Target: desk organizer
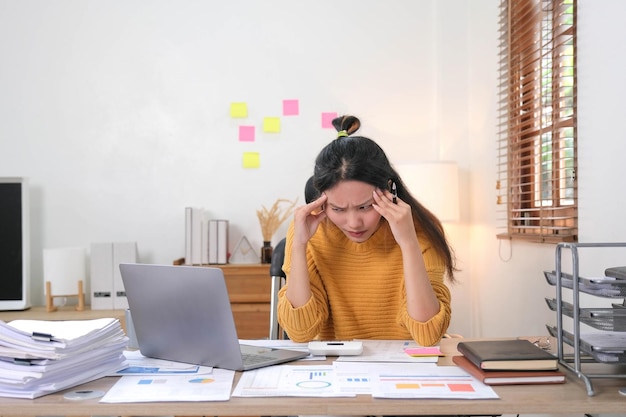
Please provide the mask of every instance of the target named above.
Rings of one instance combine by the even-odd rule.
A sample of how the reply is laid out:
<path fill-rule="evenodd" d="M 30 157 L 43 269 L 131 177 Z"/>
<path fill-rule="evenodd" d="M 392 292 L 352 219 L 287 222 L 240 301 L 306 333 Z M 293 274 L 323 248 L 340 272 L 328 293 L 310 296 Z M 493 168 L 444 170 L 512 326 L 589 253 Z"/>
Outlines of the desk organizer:
<path fill-rule="evenodd" d="M 624 248 L 617 262 L 607 267 L 619 264 L 626 264 L 626 243 L 560 243 L 556 245 L 555 258 L 555 270 L 543 272 L 546 281 L 557 289 L 555 298 L 546 299 L 548 307 L 556 313 L 556 326 L 547 325 L 549 333 L 557 339 L 557 353 L 560 364 L 584 381 L 589 397 L 594 395 L 592 378 L 626 378 L 626 374 L 623 370 L 626 363 L 626 299 L 619 303 L 613 303 L 608 308 L 581 307 L 581 293 L 596 297 L 615 299 L 626 297 L 626 279 L 605 277 L 603 272 L 599 278 L 588 278 L 579 276 L 581 248 L 586 252 L 595 249 L 607 251 L 611 248 Z M 582 364 L 591 362 L 607 365 L 602 372 L 591 372 Z M 563 270 L 564 251 L 570 252 L 569 267 L 567 272 Z M 564 301 L 563 296 L 566 291 L 571 292 L 572 303 Z M 565 344 L 573 348 L 573 354 L 565 355 Z M 589 331 L 581 332 L 581 326 L 589 326 Z M 564 318 L 568 318 L 569 326 L 564 325 Z"/>

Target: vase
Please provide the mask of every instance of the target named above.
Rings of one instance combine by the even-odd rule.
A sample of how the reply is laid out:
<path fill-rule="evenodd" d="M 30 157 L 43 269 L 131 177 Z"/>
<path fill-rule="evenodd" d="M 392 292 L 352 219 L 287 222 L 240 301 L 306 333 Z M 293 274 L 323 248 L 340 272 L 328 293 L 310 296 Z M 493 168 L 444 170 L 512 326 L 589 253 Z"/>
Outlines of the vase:
<path fill-rule="evenodd" d="M 264 241 L 261 250 L 261 263 L 266 264 L 267 264 L 271 263 L 272 259 L 273 248 L 270 241 Z"/>

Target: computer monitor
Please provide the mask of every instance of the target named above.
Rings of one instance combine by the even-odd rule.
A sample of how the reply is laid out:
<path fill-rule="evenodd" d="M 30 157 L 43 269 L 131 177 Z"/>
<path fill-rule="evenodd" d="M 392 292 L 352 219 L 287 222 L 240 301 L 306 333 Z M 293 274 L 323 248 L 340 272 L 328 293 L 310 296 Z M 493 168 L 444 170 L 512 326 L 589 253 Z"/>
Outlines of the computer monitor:
<path fill-rule="evenodd" d="M 0 177 L 0 310 L 22 310 L 30 307 L 30 254 L 28 180 L 20 177 Z"/>

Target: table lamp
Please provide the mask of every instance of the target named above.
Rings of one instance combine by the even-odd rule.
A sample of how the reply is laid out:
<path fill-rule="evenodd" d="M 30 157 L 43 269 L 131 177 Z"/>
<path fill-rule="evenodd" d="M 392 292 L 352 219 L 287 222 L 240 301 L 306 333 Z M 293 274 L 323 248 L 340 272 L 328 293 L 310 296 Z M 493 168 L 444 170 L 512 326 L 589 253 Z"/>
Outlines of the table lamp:
<path fill-rule="evenodd" d="M 458 222 L 460 218 L 459 201 L 458 167 L 455 162 L 447 161 L 430 161 L 421 162 L 394 164 L 394 167 L 411 194 L 422 204 L 434 214 L 444 223 Z"/>

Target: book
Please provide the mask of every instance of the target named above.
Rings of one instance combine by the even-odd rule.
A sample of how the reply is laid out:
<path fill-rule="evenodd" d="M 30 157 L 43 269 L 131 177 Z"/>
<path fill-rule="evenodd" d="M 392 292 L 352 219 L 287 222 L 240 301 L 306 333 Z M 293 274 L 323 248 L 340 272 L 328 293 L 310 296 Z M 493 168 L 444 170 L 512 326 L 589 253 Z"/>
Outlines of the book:
<path fill-rule="evenodd" d="M 476 366 L 466 357 L 461 355 L 451 357 L 454 363 L 478 380 L 487 385 L 545 384 L 565 383 L 565 374 L 558 370 L 536 371 L 510 371 L 484 370 Z"/>
<path fill-rule="evenodd" d="M 457 350 L 481 369 L 490 370 L 554 370 L 558 369 L 558 360 L 555 356 L 530 342 L 524 339 L 505 339 L 503 340 L 489 340 L 460 342 L 457 346 Z"/>
<path fill-rule="evenodd" d="M 228 228 L 229 224 L 228 220 L 217 220 L 217 257 L 216 264 L 224 264 L 228 263 Z"/>
<path fill-rule="evenodd" d="M 216 264 L 218 261 L 218 220 L 210 219 L 208 225 L 208 258 L 209 264 Z"/>
<path fill-rule="evenodd" d="M 185 250 L 184 265 L 192 265 L 192 207 L 185 207 Z"/>

